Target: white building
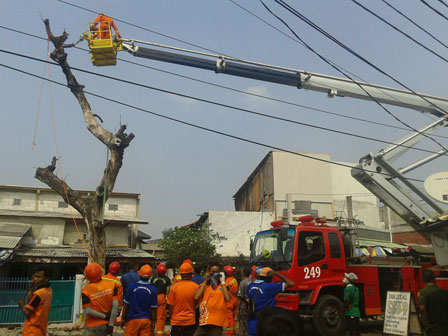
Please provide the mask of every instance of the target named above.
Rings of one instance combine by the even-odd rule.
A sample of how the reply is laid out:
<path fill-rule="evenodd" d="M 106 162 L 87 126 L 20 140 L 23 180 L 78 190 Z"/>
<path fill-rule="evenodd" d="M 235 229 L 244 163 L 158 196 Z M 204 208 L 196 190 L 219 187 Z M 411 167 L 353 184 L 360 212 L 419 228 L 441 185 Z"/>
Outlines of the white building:
<path fill-rule="evenodd" d="M 289 194 L 293 205 L 293 218 L 295 219 L 302 214 L 311 214 L 329 218 L 342 217 L 348 217 L 348 211 L 347 196 L 351 196 L 351 200 L 354 218 L 359 220 L 367 226 L 378 228 L 384 228 L 384 222 L 380 222 L 377 198 L 352 177 L 349 168 L 341 165 L 337 165 L 322 161 L 314 160 L 301 156 L 279 151 L 271 151 L 265 156 L 245 182 L 239 189 L 234 196 L 236 211 L 262 211 L 273 212 L 276 219 L 286 218 L 287 198 Z M 314 157 L 320 160 L 330 161 L 330 154 L 302 153 L 308 156 Z M 353 167 L 355 163 L 334 162 Z"/>

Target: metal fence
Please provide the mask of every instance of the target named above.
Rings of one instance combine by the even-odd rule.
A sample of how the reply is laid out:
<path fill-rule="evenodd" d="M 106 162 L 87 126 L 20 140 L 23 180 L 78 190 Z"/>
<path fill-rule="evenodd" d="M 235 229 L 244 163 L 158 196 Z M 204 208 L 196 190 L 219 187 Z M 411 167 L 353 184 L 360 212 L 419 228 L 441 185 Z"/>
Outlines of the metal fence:
<path fill-rule="evenodd" d="M 8 278 L 6 279 L 0 279 L 0 325 L 9 324 L 20 324 L 24 323 L 25 319 L 24 315 L 19 307 L 17 303 L 20 299 L 25 297 L 30 284 L 29 280 L 21 278 Z M 72 321 L 75 286 L 75 280 L 55 280 L 50 282 L 53 294 L 49 317 L 49 322 L 68 322 Z"/>

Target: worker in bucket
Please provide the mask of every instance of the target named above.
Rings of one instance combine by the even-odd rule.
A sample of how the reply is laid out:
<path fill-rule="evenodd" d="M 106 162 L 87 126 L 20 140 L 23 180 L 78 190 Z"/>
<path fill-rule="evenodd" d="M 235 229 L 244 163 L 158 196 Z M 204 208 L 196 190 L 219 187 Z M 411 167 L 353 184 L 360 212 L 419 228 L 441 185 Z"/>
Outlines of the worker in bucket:
<path fill-rule="evenodd" d="M 359 289 L 354 285 L 358 279 L 355 273 L 345 273 L 345 276 L 342 282 L 345 286 L 344 293 L 344 313 L 346 317 L 347 327 L 350 336 L 360 336 L 359 327 L 360 310 L 359 307 Z"/>

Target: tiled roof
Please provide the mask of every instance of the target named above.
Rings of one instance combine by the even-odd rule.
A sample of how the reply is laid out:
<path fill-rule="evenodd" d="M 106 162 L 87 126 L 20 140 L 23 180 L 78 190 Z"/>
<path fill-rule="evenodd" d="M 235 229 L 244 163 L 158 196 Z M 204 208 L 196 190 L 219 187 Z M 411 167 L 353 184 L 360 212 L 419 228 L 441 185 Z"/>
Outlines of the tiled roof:
<path fill-rule="evenodd" d="M 31 224 L 17 223 L 0 222 L 0 266 L 8 260 L 12 255 L 14 251 L 17 247 L 24 234 L 31 228 Z"/>
<path fill-rule="evenodd" d="M 8 210 L 0 209 L 0 215 L 5 216 L 11 216 L 34 217 L 59 218 L 72 218 L 73 216 L 77 219 L 81 219 L 83 217 L 79 213 L 75 212 L 73 214 L 61 212 L 39 211 Z M 108 221 L 135 223 L 144 224 L 148 224 L 148 222 L 144 220 L 140 219 L 136 217 L 124 216 L 116 214 L 105 214 L 105 220 Z"/>
<path fill-rule="evenodd" d="M 31 257 L 73 258 L 87 258 L 87 252 L 83 248 L 79 247 L 56 247 L 52 248 L 46 247 L 20 247 L 15 254 L 16 256 Z M 107 248 L 106 255 L 109 258 L 154 258 L 154 255 L 142 250 L 127 248 Z"/>
<path fill-rule="evenodd" d="M 21 239 L 22 237 L 1 236 L 0 236 L 0 249 L 14 249 L 17 245 Z"/>
<path fill-rule="evenodd" d="M 0 222 L 0 237 L 6 236 L 21 237 L 31 228 L 31 224 L 16 223 Z"/>

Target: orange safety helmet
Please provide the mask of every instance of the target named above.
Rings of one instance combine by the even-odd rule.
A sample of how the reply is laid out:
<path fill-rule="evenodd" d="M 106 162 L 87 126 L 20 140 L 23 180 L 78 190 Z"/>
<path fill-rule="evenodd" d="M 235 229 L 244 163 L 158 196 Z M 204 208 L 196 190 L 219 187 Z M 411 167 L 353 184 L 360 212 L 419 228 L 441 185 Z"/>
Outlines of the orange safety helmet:
<path fill-rule="evenodd" d="M 165 265 L 163 264 L 159 264 L 156 269 L 157 269 L 157 273 L 160 275 L 164 275 L 165 274 L 167 269 Z"/>
<path fill-rule="evenodd" d="M 151 266 L 147 264 L 141 267 L 138 273 L 141 277 L 151 277 L 153 272 Z"/>
<path fill-rule="evenodd" d="M 184 262 L 180 267 L 179 272 L 181 274 L 188 274 L 193 272 L 193 268 L 191 264 L 187 263 Z"/>
<path fill-rule="evenodd" d="M 233 276 L 234 270 L 234 268 L 230 265 L 226 265 L 225 267 L 224 265 L 224 270 L 227 275 L 229 276 Z"/>
<path fill-rule="evenodd" d="M 109 266 L 109 272 L 113 274 L 117 274 L 120 270 L 120 263 L 115 261 L 116 262 L 112 262 Z"/>
<path fill-rule="evenodd" d="M 91 263 L 87 265 L 84 270 L 84 275 L 87 280 L 91 282 L 96 282 L 100 280 L 103 275 L 103 271 L 101 267 L 98 263 Z"/>
<path fill-rule="evenodd" d="M 183 261 L 183 265 L 185 263 L 191 264 L 189 265 L 193 266 L 193 261 L 189 259 L 187 259 Z"/>

